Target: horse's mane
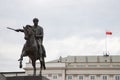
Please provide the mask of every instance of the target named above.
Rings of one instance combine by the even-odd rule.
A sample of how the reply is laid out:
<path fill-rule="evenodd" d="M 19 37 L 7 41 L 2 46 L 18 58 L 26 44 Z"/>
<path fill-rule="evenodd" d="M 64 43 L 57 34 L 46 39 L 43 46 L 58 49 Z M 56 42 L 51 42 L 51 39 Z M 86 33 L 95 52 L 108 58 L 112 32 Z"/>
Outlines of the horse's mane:
<path fill-rule="evenodd" d="M 32 26 L 30 25 L 26 25 L 26 27 L 32 28 Z"/>

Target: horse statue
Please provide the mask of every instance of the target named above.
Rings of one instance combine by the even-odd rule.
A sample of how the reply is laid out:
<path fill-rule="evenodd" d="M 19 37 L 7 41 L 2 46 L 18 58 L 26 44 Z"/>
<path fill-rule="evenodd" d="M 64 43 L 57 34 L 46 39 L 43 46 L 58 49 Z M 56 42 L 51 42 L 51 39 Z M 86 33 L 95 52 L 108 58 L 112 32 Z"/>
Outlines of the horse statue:
<path fill-rule="evenodd" d="M 32 28 L 33 27 L 29 25 L 25 25 L 27 26 L 23 27 L 24 33 L 24 37 L 26 41 L 23 48 L 22 53 L 23 57 L 27 56 L 31 59 L 33 68 L 34 69 L 33 74 L 33 76 L 36 76 L 36 60 L 39 60 L 40 62 L 40 74 L 41 76 L 42 68 L 46 69 L 44 61 L 44 57 L 41 55 L 40 54 L 38 50 L 39 50 L 38 47 L 37 42 L 35 38 L 35 34 Z M 18 67 L 22 68 L 22 60 L 20 60 L 20 66 Z"/>

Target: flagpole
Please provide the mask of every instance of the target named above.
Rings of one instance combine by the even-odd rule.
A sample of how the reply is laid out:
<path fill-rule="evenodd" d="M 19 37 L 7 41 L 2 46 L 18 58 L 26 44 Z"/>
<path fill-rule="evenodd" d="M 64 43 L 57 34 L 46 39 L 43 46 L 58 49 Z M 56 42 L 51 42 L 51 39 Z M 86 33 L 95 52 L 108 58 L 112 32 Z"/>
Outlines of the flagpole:
<path fill-rule="evenodd" d="M 106 35 L 105 46 L 106 52 L 105 52 L 107 57 L 108 55 L 109 57 L 108 52 L 108 36 L 113 34 L 112 33 L 111 31 L 106 31 Z"/>
<path fill-rule="evenodd" d="M 105 50 L 105 55 L 107 55 L 108 49 L 107 44 L 108 46 L 107 37 L 107 33 L 106 35 L 105 39 L 106 37 L 105 42 L 105 46 L 106 52 Z"/>

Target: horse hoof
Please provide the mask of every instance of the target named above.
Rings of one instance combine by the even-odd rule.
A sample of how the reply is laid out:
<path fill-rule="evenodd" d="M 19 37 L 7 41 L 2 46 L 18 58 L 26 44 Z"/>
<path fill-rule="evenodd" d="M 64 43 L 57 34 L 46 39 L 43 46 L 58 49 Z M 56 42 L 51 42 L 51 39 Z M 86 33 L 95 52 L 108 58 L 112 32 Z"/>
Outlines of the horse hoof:
<path fill-rule="evenodd" d="M 22 65 L 20 65 L 19 68 L 22 68 Z"/>
<path fill-rule="evenodd" d="M 46 70 L 46 67 L 44 67 L 44 70 Z"/>

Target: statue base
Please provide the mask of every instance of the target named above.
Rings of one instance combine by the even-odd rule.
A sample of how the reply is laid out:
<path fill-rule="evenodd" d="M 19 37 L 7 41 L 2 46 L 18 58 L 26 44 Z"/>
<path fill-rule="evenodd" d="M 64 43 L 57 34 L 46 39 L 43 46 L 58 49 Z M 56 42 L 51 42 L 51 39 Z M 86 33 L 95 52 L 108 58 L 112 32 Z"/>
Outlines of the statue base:
<path fill-rule="evenodd" d="M 15 76 L 13 77 L 6 77 L 6 80 L 50 80 L 42 76 Z"/>

